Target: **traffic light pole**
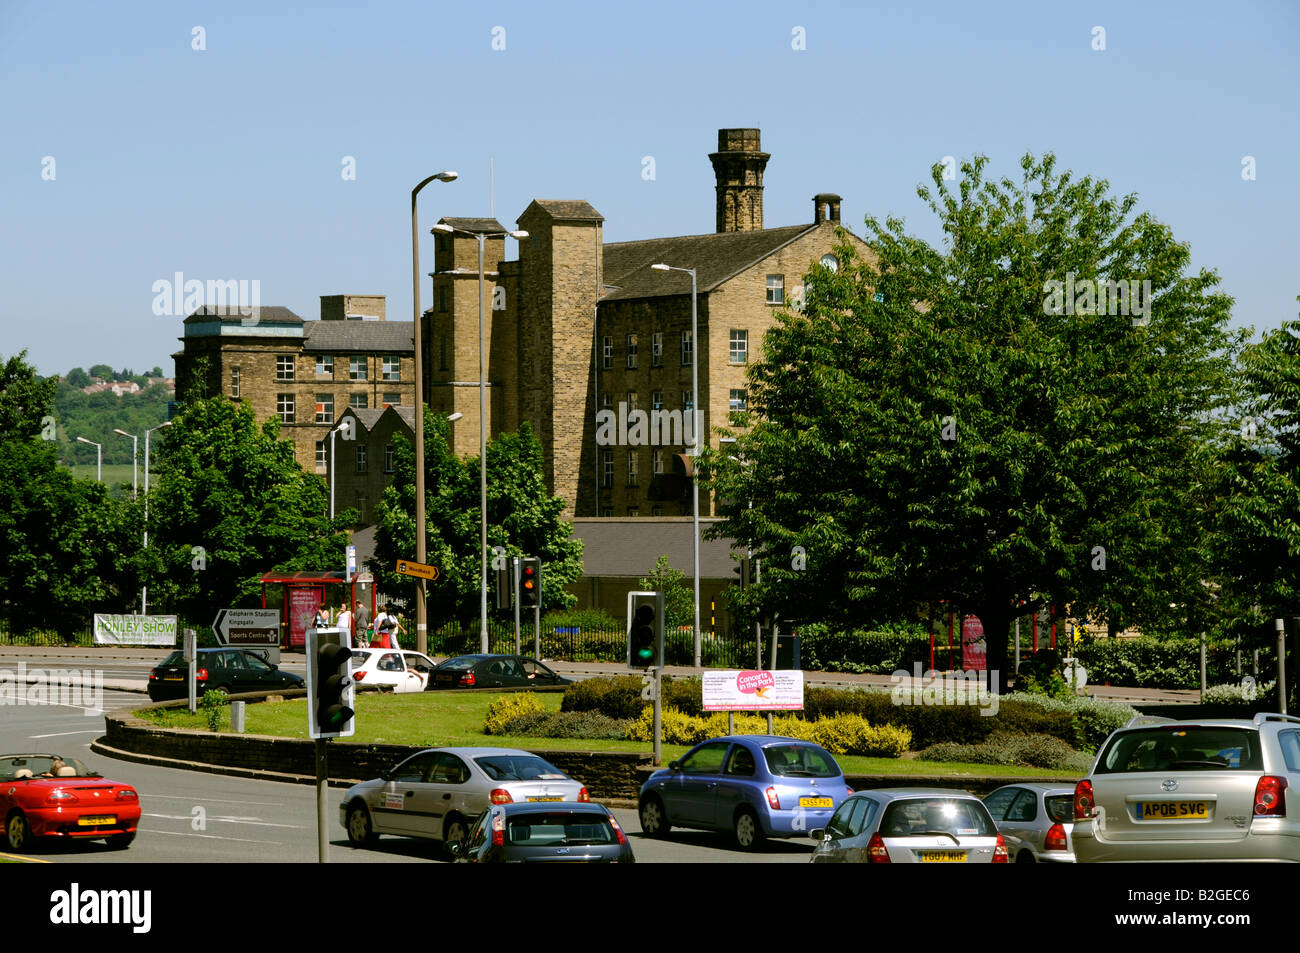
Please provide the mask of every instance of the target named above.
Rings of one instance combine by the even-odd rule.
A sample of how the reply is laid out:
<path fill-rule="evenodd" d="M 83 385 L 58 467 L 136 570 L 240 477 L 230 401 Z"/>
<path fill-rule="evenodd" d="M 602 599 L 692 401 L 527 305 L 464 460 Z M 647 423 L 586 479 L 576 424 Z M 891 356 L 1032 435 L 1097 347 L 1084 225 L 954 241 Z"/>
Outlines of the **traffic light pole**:
<path fill-rule="evenodd" d="M 512 565 L 511 569 L 514 610 L 514 626 L 516 655 L 520 655 L 521 635 L 520 565 L 521 561 L 519 557 L 512 557 Z"/>
<path fill-rule="evenodd" d="M 318 863 L 328 863 L 327 808 L 328 775 L 326 739 L 318 738 L 314 741 L 316 772 L 316 793 L 318 848 Z"/>
<path fill-rule="evenodd" d="M 540 610 L 543 589 L 541 564 L 539 560 L 537 572 L 538 582 L 538 596 L 534 610 L 534 634 L 535 638 L 534 657 L 540 661 Z"/>
<path fill-rule="evenodd" d="M 654 668 L 654 696 L 653 719 L 654 734 L 653 749 L 653 764 L 658 767 L 662 762 L 662 712 L 661 703 L 662 669 Z"/>

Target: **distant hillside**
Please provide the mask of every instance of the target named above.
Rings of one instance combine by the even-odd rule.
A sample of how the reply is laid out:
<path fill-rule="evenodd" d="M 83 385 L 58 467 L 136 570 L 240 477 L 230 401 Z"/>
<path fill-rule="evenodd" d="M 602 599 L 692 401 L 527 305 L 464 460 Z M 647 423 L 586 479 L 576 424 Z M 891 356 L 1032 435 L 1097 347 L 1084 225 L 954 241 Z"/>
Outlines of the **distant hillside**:
<path fill-rule="evenodd" d="M 158 375 L 130 375 L 129 371 L 120 372 L 120 377 L 108 368 L 109 378 L 97 373 L 92 376 L 108 380 L 137 382 L 143 389 L 136 393 L 127 393 L 117 397 L 110 389 L 88 394 L 80 388 L 92 385 L 91 375 L 71 373 L 60 381 L 56 390 L 55 409 L 60 458 L 67 465 L 79 464 L 94 467 L 96 460 L 96 447 L 75 441 L 79 436 L 103 445 L 103 464 L 124 464 L 128 466 L 132 463 L 132 440 L 112 432 L 119 429 L 138 436 L 139 466 L 144 466 L 145 431 L 167 420 L 168 404 L 175 396 L 164 383 L 148 386 L 148 376 L 162 376 L 158 368 Z M 150 442 L 155 445 L 166 432 L 154 432 Z M 103 371 L 106 366 L 99 365 L 90 370 Z"/>

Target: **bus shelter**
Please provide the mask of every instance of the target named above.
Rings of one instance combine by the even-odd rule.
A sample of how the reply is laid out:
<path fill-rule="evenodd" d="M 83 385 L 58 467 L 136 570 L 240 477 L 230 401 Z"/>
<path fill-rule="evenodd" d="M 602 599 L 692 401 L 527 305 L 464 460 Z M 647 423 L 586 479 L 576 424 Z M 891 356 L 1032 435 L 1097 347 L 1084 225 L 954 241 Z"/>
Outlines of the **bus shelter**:
<path fill-rule="evenodd" d="M 376 597 L 373 575 L 368 572 L 348 573 L 344 571 L 297 571 L 267 573 L 261 577 L 263 608 L 274 608 L 278 603 L 281 614 L 281 648 L 305 648 L 307 628 L 311 628 L 318 609 L 325 607 L 334 615 L 345 606 L 354 610 L 358 601 L 369 607 L 371 618 L 374 618 Z"/>

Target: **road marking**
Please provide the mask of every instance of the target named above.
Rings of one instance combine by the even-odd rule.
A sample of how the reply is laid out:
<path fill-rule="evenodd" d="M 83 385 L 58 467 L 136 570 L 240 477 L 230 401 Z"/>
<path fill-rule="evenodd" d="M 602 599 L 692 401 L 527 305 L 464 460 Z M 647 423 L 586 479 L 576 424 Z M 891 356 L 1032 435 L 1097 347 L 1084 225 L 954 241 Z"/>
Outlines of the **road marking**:
<path fill-rule="evenodd" d="M 229 837 L 191 832 L 176 832 L 150 829 L 147 833 L 151 835 L 156 834 L 162 834 L 180 836 L 189 836 L 206 839 L 214 839 L 226 841 L 283 846 L 282 842 L 249 839 Z"/>
<path fill-rule="evenodd" d="M 260 802 L 241 799 L 220 799 L 203 796 L 185 797 L 186 796 L 163 795 L 142 792 L 139 796 L 143 799 L 174 799 L 188 801 L 192 803 L 200 800 L 205 803 L 225 803 L 255 805 L 279 807 L 284 805 L 284 802 Z"/>
<path fill-rule="evenodd" d="M 219 821 L 228 823 L 247 824 L 251 826 L 263 826 L 296 829 L 310 829 L 306 826 L 261 821 L 255 818 L 245 818 L 241 817 L 208 815 L 205 819 L 209 822 Z M 193 820 L 193 815 L 171 815 L 146 813 L 141 816 L 163 819 L 189 821 Z"/>
<path fill-rule="evenodd" d="M 78 734 L 84 734 L 88 733 L 101 734 L 103 729 L 96 729 L 44 734 L 28 736 L 31 739 L 41 739 L 55 737 L 59 737 Z"/>
<path fill-rule="evenodd" d="M 18 855 L 0 852 L 0 858 L 8 858 L 17 861 L 25 862 L 46 863 L 46 864 L 53 863 L 53 861 L 45 860 L 24 855 Z"/>

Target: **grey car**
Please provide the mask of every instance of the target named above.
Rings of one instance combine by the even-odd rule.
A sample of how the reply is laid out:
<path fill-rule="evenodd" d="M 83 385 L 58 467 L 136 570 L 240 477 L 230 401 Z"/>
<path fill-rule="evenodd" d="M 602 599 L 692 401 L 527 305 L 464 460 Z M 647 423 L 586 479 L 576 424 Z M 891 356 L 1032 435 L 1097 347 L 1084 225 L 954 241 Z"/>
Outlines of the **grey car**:
<path fill-rule="evenodd" d="M 378 778 L 355 785 L 347 791 L 340 806 L 340 820 L 354 846 L 371 845 L 380 834 L 425 838 L 448 842 L 464 841 L 474 820 L 491 805 L 509 803 L 590 802 L 587 788 L 538 756 L 523 750 L 483 747 L 427 749 L 409 757 Z"/>
<path fill-rule="evenodd" d="M 1191 720 L 1137 719 L 1107 738 L 1090 770 L 1075 788 L 1073 844 L 1079 862 L 1137 861 L 1300 861 L 1300 717 L 1261 712 L 1252 719 Z"/>
<path fill-rule="evenodd" d="M 1070 863 L 1075 861 L 1072 842 L 1074 788 L 1057 784 L 1026 783 L 999 787 L 983 799 L 999 831 L 1003 835 L 1011 861 L 1019 863 L 1047 862 Z"/>
<path fill-rule="evenodd" d="M 814 863 L 1007 863 L 1008 855 L 1004 841 L 982 801 L 968 792 L 941 788 L 885 788 L 854 793 L 839 806 L 826 829 L 813 830 L 809 835 L 819 842 L 810 860 Z"/>
<path fill-rule="evenodd" d="M 482 863 L 499 862 L 554 863 L 635 863 L 631 844 L 613 814 L 602 805 L 591 803 L 512 803 L 491 806 L 476 822 L 466 843 L 451 845 L 452 854 L 458 862 Z"/>

